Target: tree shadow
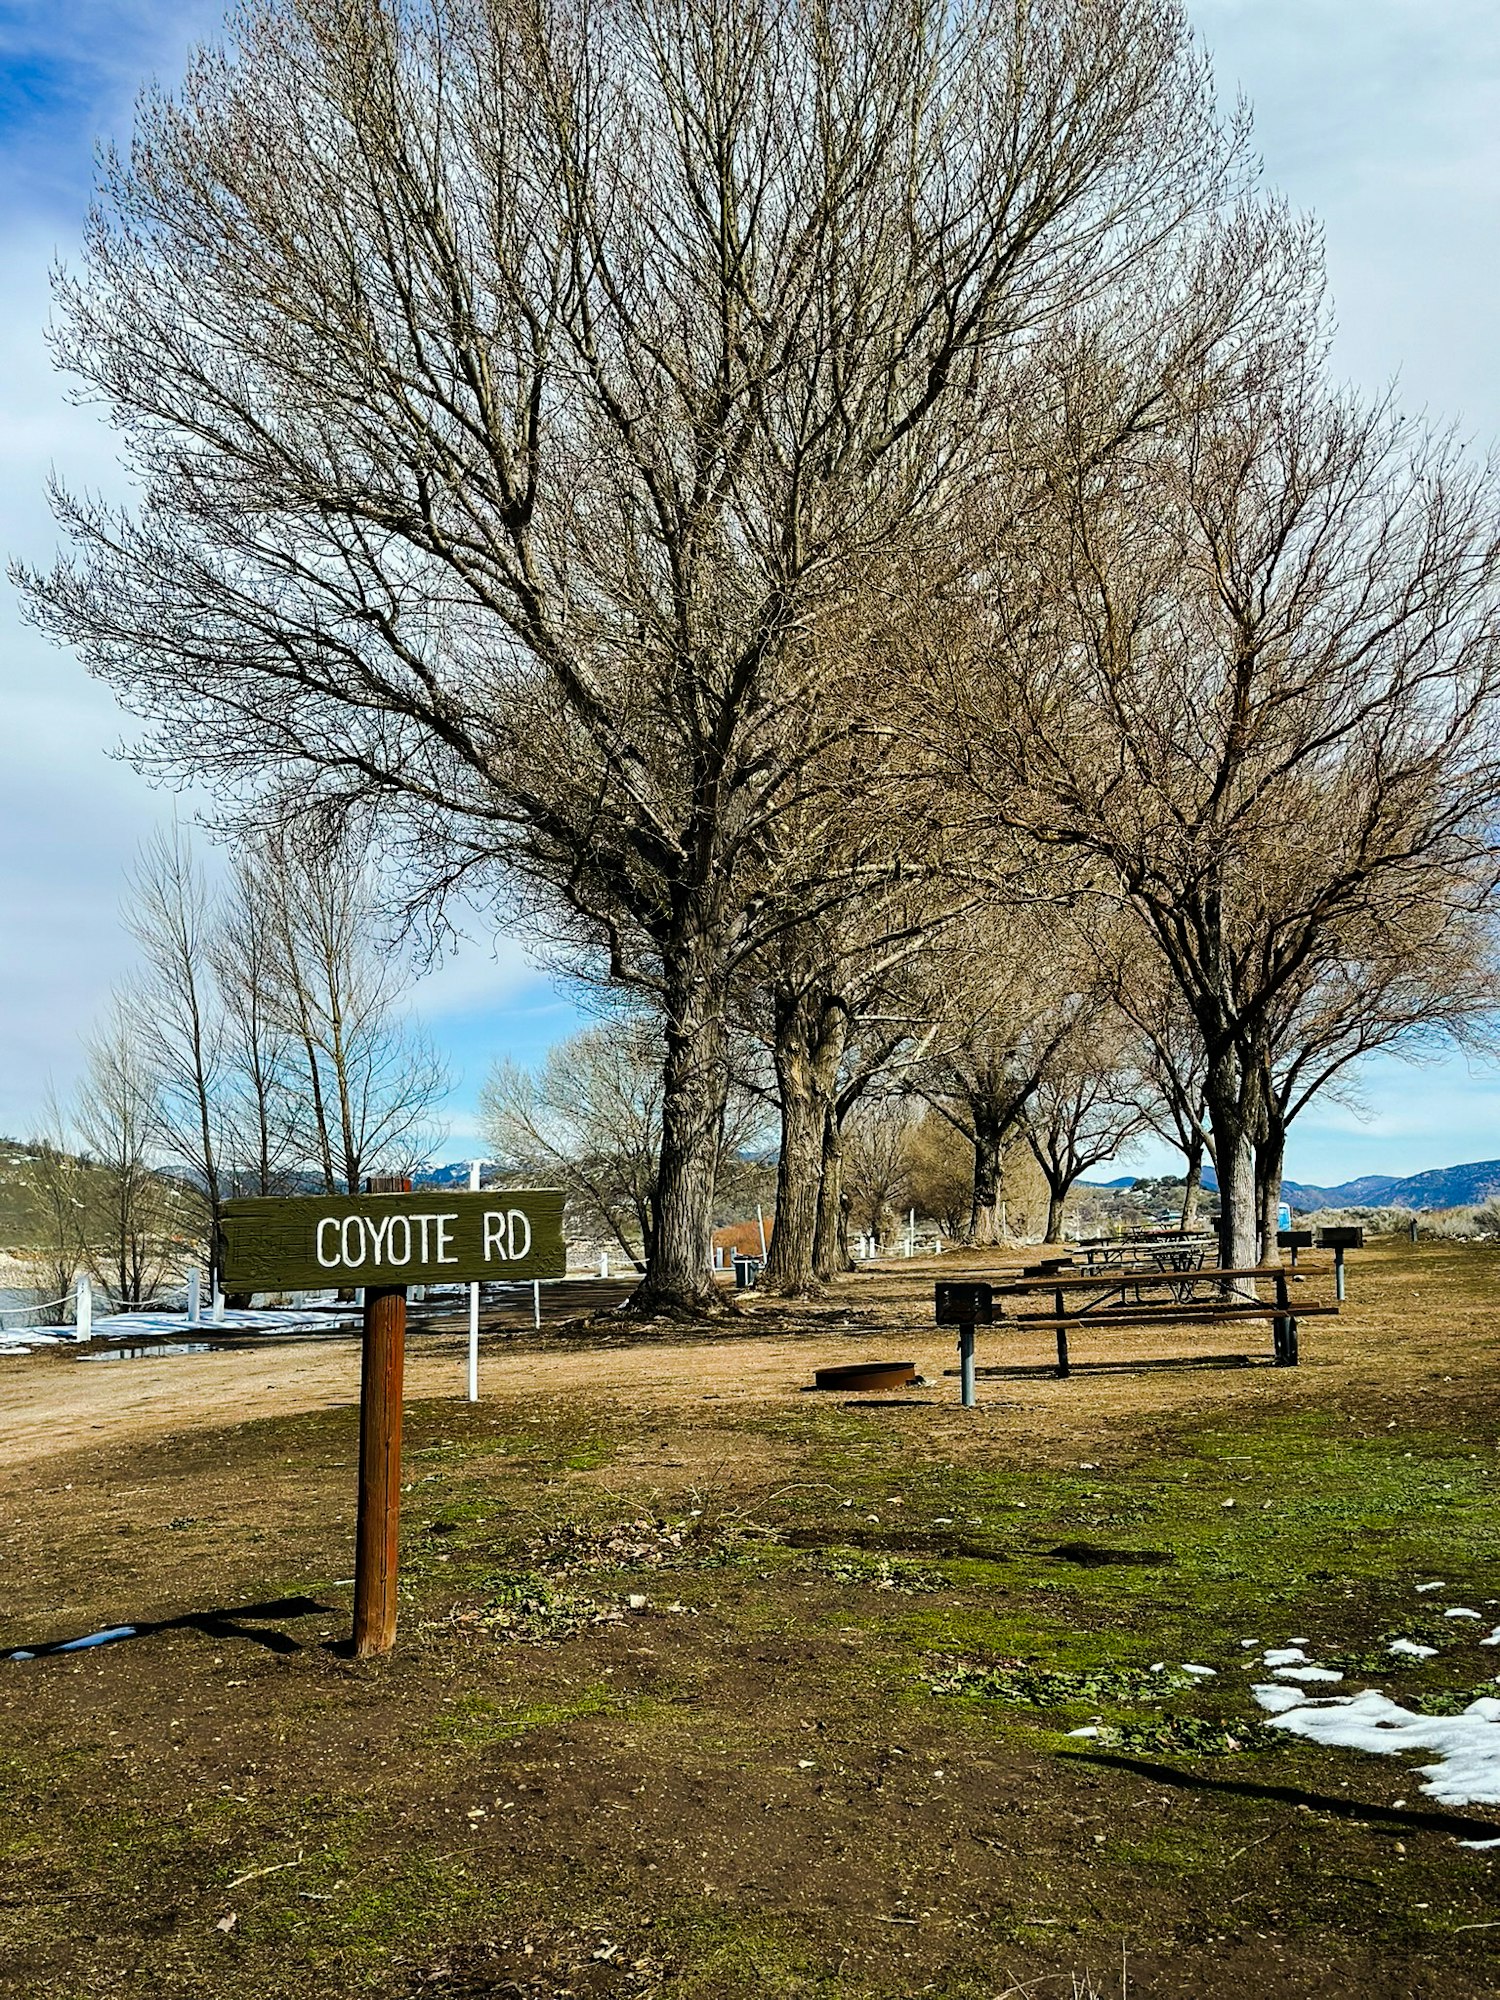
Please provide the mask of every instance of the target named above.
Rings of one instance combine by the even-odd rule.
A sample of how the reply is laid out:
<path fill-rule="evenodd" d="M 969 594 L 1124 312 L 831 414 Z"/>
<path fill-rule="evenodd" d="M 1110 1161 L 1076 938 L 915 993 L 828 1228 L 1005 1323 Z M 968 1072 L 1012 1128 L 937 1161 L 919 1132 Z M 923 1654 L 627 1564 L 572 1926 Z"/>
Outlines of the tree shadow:
<path fill-rule="evenodd" d="M 279 1621 L 317 1614 L 330 1615 L 339 1610 L 303 1594 L 254 1604 L 179 1614 L 174 1617 L 117 1626 L 66 1639 L 0 1650 L 0 1661 L 19 1662 L 84 1651 L 173 1630 L 194 1630 L 217 1641 L 242 1640 L 282 1656 L 304 1650 L 301 1643 L 283 1631 L 255 1629 L 259 1621 Z"/>
<path fill-rule="evenodd" d="M 1377 1805 L 1345 1796 L 1323 1794 L 1292 1785 L 1266 1784 L 1240 1779 L 1221 1779 L 1118 1753 L 1079 1750 L 1058 1752 L 1064 1758 L 1120 1769 L 1179 1789 L 1212 1792 L 1305 1807 L 1349 1820 L 1386 1825 L 1400 1830 L 1440 1832 L 1464 1839 L 1500 1839 L 1500 1823 L 1468 1817 L 1455 1811 Z"/>

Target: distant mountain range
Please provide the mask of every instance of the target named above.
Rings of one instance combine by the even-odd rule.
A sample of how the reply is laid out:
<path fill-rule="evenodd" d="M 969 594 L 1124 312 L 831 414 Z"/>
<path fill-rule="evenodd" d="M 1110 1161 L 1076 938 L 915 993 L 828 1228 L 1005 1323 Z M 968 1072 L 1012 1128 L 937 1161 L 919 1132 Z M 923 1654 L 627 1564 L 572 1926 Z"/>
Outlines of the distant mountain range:
<path fill-rule="evenodd" d="M 1403 1178 L 1372 1174 L 1329 1188 L 1283 1180 L 1282 1197 L 1296 1209 L 1371 1207 L 1396 1207 L 1418 1210 L 1481 1205 L 1500 1196 L 1500 1159 L 1431 1170 Z"/>
<path fill-rule="evenodd" d="M 417 1186 L 430 1187 L 467 1188 L 469 1184 L 470 1162 L 464 1161 L 447 1163 L 429 1168 L 414 1175 L 414 1181 Z"/>
<path fill-rule="evenodd" d="M 1283 1179 L 1281 1196 L 1293 1209 L 1305 1212 L 1323 1208 L 1394 1207 L 1418 1210 L 1480 1205 L 1500 1197 L 1500 1159 L 1430 1170 L 1413 1176 L 1368 1175 L 1330 1187 Z M 1133 1187 L 1134 1177 L 1123 1177 L 1103 1185 L 1115 1188 Z M 1217 1188 L 1212 1167 L 1205 1166 L 1203 1177 L 1205 1188 Z"/>

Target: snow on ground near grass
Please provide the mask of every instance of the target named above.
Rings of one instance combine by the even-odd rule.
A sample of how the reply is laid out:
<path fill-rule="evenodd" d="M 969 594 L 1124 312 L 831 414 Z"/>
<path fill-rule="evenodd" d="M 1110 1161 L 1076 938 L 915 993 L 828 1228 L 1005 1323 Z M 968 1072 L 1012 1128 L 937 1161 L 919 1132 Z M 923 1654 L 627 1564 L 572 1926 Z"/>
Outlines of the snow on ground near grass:
<path fill-rule="evenodd" d="M 1418 1766 L 1424 1790 L 1441 1804 L 1456 1807 L 1480 1804 L 1500 1804 L 1500 1698 L 1482 1696 L 1456 1717 L 1424 1715 L 1410 1711 L 1378 1690 L 1368 1688 L 1355 1695 L 1309 1699 L 1300 1690 L 1281 1683 L 1256 1684 L 1251 1692 L 1270 1716 L 1268 1727 L 1283 1729 L 1317 1743 L 1387 1755 L 1436 1752 L 1440 1761 Z"/>
<path fill-rule="evenodd" d="M 345 1323 L 340 1315 L 291 1309 L 239 1310 L 224 1309 L 221 1320 L 190 1323 L 182 1311 L 144 1311 L 95 1316 L 92 1326 L 93 1339 L 128 1345 L 140 1340 L 187 1336 L 207 1342 L 231 1333 L 295 1334 Z M 68 1325 L 26 1327 L 0 1331 L 0 1354 L 23 1354 L 39 1346 L 76 1343 L 79 1339 L 78 1328 Z M 350 1324 L 359 1317 L 357 1308 L 348 1315 Z"/>

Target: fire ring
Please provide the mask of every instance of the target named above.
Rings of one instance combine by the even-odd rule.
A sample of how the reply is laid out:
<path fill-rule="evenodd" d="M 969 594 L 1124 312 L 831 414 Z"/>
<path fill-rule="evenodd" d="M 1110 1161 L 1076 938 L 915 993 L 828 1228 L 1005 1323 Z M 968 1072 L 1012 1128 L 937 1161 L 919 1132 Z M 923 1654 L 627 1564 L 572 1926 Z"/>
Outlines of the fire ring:
<path fill-rule="evenodd" d="M 846 1364 L 815 1370 L 814 1387 L 819 1390 L 879 1391 L 910 1386 L 919 1379 L 915 1363 L 911 1361 L 882 1361 L 853 1364 Z"/>

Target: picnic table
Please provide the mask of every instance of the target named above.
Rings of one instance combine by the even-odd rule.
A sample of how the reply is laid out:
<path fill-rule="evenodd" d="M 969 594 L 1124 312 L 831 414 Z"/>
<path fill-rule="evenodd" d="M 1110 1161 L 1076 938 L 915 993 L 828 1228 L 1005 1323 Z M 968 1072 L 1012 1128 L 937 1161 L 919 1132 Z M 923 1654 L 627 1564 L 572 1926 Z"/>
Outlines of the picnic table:
<path fill-rule="evenodd" d="M 1142 1267 L 1183 1271 L 1201 1268 L 1205 1258 L 1216 1250 L 1216 1241 L 1211 1235 L 1181 1236 L 1169 1238 L 1130 1237 L 1078 1244 L 1078 1249 L 1091 1269 L 1129 1265 L 1133 1262 Z"/>
<path fill-rule="evenodd" d="M 975 1329 L 979 1324 L 1052 1330 L 1056 1336 L 1058 1376 L 1065 1379 L 1071 1372 L 1069 1332 L 1148 1324 L 1214 1323 L 1258 1320 L 1271 1322 L 1273 1365 L 1298 1366 L 1298 1321 L 1305 1316 L 1338 1315 L 1339 1305 L 1292 1301 L 1290 1274 L 1282 1267 L 1212 1268 L 1186 1273 L 1171 1271 L 1119 1273 L 1057 1271 L 998 1284 L 950 1281 L 936 1286 L 937 1323 L 958 1325 L 964 1404 L 973 1402 Z M 1051 1293 L 1051 1309 L 1006 1311 L 1005 1302 Z M 1256 1298 L 1248 1289 L 1253 1282 L 1270 1283 L 1274 1300 Z"/>

